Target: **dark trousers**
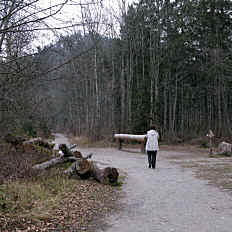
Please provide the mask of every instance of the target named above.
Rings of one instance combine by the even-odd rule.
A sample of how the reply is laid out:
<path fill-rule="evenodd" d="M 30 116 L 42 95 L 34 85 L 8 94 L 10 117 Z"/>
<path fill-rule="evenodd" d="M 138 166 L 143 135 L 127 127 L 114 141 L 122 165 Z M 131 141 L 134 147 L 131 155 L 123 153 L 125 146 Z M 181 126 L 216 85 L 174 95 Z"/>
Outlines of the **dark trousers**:
<path fill-rule="evenodd" d="M 150 167 L 155 168 L 156 166 L 156 162 L 157 150 L 155 151 L 147 151 L 148 159 L 149 168 Z"/>

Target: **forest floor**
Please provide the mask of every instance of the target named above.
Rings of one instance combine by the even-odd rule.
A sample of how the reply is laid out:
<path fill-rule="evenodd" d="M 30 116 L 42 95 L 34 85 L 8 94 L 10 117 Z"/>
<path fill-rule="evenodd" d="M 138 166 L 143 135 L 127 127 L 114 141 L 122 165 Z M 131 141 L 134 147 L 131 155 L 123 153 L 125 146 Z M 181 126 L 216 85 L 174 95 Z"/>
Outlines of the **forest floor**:
<path fill-rule="evenodd" d="M 0 179 L 0 231 L 48 231 L 67 232 L 72 231 L 85 232 L 116 232 L 120 231 L 127 232 L 149 232 L 153 231 L 166 232 L 171 231 L 188 232 L 227 232 L 231 231 L 232 225 L 231 217 L 232 213 L 232 163 L 229 157 L 220 157 L 209 158 L 208 150 L 188 145 L 171 146 L 161 145 L 157 161 L 157 166 L 155 170 L 147 168 L 147 156 L 141 153 L 137 145 L 127 146 L 120 151 L 113 147 L 109 148 L 109 144 L 96 144 L 91 147 L 83 143 L 77 148 L 84 155 L 94 153 L 92 158 L 100 167 L 111 166 L 118 168 L 120 176 L 121 187 L 115 187 L 102 185 L 92 180 L 86 180 L 82 181 L 69 179 L 62 175 L 59 169 L 33 176 L 28 166 L 46 159 L 36 152 L 22 153 L 10 152 L 7 159 L 0 152 L 0 177 L 4 174 L 4 178 Z M 56 135 L 57 143 L 68 143 L 67 139 L 61 135 Z M 78 143 L 79 141 L 71 140 Z M 28 170 L 23 172 L 20 170 Z"/>

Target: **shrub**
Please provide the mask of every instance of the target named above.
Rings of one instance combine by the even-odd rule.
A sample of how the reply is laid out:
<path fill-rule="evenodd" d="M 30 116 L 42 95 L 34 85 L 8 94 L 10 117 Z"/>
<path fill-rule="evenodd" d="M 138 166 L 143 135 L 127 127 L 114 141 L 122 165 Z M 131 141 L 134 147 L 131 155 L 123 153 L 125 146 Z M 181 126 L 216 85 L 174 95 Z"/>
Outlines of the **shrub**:
<path fill-rule="evenodd" d="M 203 148 L 208 148 L 209 146 L 207 141 L 206 140 L 202 140 L 201 142 L 200 140 L 200 147 Z"/>
<path fill-rule="evenodd" d="M 28 121 L 23 124 L 23 128 L 24 134 L 25 132 L 28 136 L 32 137 L 36 137 L 37 135 L 36 131 L 33 126 L 32 122 Z"/>

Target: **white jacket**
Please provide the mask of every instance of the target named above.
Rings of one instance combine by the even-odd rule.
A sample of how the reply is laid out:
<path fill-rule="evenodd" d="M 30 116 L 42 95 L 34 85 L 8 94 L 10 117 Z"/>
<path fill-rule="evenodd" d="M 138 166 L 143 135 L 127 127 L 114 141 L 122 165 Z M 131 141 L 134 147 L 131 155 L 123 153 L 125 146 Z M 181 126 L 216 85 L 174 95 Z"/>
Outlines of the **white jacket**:
<path fill-rule="evenodd" d="M 159 135 L 157 131 L 153 130 L 149 130 L 147 133 L 147 137 L 146 135 L 147 139 L 146 146 L 146 151 L 150 151 L 159 150 L 158 141 Z"/>

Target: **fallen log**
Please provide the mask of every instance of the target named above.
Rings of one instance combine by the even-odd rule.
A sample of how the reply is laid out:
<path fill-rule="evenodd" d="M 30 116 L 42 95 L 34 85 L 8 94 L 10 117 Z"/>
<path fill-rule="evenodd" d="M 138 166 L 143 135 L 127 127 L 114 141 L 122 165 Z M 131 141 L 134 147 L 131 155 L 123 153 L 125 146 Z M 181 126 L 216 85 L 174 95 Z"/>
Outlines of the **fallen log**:
<path fill-rule="evenodd" d="M 77 144 L 70 144 L 72 145 L 68 148 L 71 150 L 77 147 Z"/>
<path fill-rule="evenodd" d="M 224 142 L 222 142 L 218 145 L 218 149 L 219 153 L 223 154 L 221 153 L 227 153 L 232 155 L 232 144 L 228 143 L 223 141 Z"/>
<path fill-rule="evenodd" d="M 12 147 L 13 147 L 17 152 L 18 148 L 22 148 L 23 143 L 25 140 L 25 138 L 18 136 L 13 135 L 9 133 L 8 135 L 7 133 L 6 137 L 5 135 L 3 139 L 4 139 L 6 143 L 10 144 L 11 146 Z"/>
<path fill-rule="evenodd" d="M 69 162 L 74 162 L 78 160 L 87 159 L 91 158 L 92 156 L 92 154 L 90 154 L 86 157 L 83 157 L 81 153 L 77 151 L 73 152 L 72 153 L 66 145 L 67 144 L 60 144 L 59 147 L 63 154 L 58 157 L 52 159 L 48 161 L 46 161 L 40 164 L 34 165 L 33 168 L 38 169 L 48 169 L 53 167 L 57 165 L 58 164 Z"/>
<path fill-rule="evenodd" d="M 126 134 L 116 134 L 113 136 L 117 139 L 133 140 L 136 141 L 143 142 L 146 136 L 147 135 L 142 135 Z"/>
<path fill-rule="evenodd" d="M 65 157 L 72 156 L 73 156 L 73 154 L 71 150 L 65 145 L 67 144 L 60 144 L 59 147 L 60 151 L 61 150 Z"/>
<path fill-rule="evenodd" d="M 117 183 L 118 178 L 119 174 L 116 168 L 111 167 L 107 167 L 103 169 L 101 169 L 98 167 L 93 163 L 92 162 L 90 173 L 91 171 L 91 175 L 98 181 L 103 184 L 112 184 Z"/>
<path fill-rule="evenodd" d="M 24 144 L 29 144 L 39 141 L 43 140 L 42 139 L 41 137 L 36 137 L 38 138 L 32 138 L 28 140 L 24 141 L 23 145 Z"/>
<path fill-rule="evenodd" d="M 53 150 L 53 149 L 55 145 L 56 144 L 53 144 L 43 140 L 41 137 L 37 137 L 39 138 L 33 138 L 29 140 L 24 141 L 23 144 L 24 145 L 31 144 L 46 148 L 46 149 Z"/>
<path fill-rule="evenodd" d="M 83 179 L 87 179 L 90 177 L 92 177 L 99 182 L 103 184 L 112 184 L 117 183 L 119 174 L 116 168 L 108 167 L 101 169 L 92 161 L 87 160 L 92 157 L 92 154 L 87 155 L 89 156 L 83 157 L 81 153 L 77 151 L 73 152 L 70 150 L 68 148 L 65 144 L 62 144 L 58 147 L 62 150 L 63 154 L 62 156 L 61 156 L 34 166 L 33 167 L 33 168 L 38 169 L 46 169 L 51 168 L 59 164 L 67 162 L 72 162 L 71 166 L 63 173 L 67 174 L 72 177 L 74 176 Z"/>
<path fill-rule="evenodd" d="M 121 150 L 122 148 L 123 141 L 136 141 L 141 143 L 141 152 L 144 152 L 145 150 L 146 139 L 146 135 L 142 135 L 126 134 L 115 134 L 114 137 L 118 142 L 118 149 Z"/>
<path fill-rule="evenodd" d="M 51 168 L 57 165 L 58 164 L 70 162 L 74 162 L 77 161 L 77 158 L 73 156 L 66 157 L 64 156 L 59 156 L 61 157 L 54 158 L 48 161 L 33 166 L 34 169 L 38 169 L 42 170 Z"/>
<path fill-rule="evenodd" d="M 117 183 L 119 174 L 116 168 L 110 167 L 108 167 L 101 169 L 97 166 L 97 164 L 92 161 L 84 160 L 79 160 L 75 162 L 65 171 L 65 173 L 70 175 L 71 176 L 76 176 L 80 178 L 81 179 L 87 179 L 90 177 L 92 177 L 99 182 L 103 184 L 112 184 Z"/>

